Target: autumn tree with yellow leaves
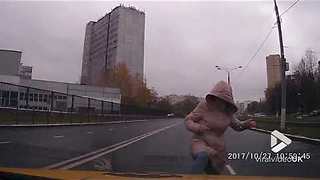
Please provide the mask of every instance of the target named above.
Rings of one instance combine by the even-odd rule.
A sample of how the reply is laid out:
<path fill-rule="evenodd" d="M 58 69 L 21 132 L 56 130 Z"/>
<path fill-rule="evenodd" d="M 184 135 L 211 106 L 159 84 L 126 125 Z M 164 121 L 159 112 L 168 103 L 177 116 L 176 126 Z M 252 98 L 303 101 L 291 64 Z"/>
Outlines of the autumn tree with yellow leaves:
<path fill-rule="evenodd" d="M 108 70 L 103 73 L 99 81 L 99 85 L 104 86 L 112 87 L 115 88 L 119 88 L 122 96 L 121 100 L 123 104 L 133 105 L 138 106 L 144 107 L 149 106 L 152 102 L 156 100 L 157 96 L 156 90 L 148 88 L 144 79 L 138 75 L 133 76 L 129 71 L 126 64 L 122 63 L 117 63 L 113 68 Z"/>

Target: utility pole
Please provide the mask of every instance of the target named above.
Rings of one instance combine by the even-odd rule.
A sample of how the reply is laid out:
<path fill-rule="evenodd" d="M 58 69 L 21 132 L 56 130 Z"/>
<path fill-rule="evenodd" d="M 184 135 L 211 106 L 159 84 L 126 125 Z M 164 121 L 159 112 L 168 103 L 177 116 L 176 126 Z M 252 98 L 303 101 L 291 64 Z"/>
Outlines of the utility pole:
<path fill-rule="evenodd" d="M 284 51 L 282 35 L 281 23 L 277 5 L 276 0 L 274 0 L 274 4 L 277 21 L 278 30 L 279 36 L 280 49 L 280 53 L 281 77 L 281 121 L 280 126 L 281 130 L 284 130 L 285 128 L 286 114 L 286 73 L 285 75 L 286 69 L 286 60 L 284 56 Z"/>

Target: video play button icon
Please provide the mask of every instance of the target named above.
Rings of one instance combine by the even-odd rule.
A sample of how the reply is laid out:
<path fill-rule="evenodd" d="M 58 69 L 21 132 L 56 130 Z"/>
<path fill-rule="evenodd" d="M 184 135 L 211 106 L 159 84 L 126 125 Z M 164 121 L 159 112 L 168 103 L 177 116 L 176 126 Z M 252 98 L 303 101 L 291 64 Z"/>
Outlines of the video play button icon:
<path fill-rule="evenodd" d="M 292 143 L 291 139 L 290 139 L 283 134 L 276 130 L 274 130 L 271 134 L 271 148 L 272 148 L 271 150 L 276 153 L 278 152 L 287 146 Z M 278 138 L 280 141 L 280 143 L 278 143 Z"/>

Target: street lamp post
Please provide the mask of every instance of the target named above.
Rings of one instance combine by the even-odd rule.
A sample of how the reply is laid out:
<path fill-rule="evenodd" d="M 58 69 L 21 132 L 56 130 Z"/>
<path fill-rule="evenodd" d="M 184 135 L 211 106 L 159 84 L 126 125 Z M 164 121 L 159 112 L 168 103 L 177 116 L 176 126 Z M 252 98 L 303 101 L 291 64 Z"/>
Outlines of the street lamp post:
<path fill-rule="evenodd" d="M 238 66 L 233 68 L 231 68 L 220 66 L 215 66 L 218 70 L 222 70 L 226 72 L 227 72 L 228 77 L 227 81 L 228 79 L 228 83 L 230 86 L 230 81 L 231 71 L 242 68 L 242 66 Z"/>

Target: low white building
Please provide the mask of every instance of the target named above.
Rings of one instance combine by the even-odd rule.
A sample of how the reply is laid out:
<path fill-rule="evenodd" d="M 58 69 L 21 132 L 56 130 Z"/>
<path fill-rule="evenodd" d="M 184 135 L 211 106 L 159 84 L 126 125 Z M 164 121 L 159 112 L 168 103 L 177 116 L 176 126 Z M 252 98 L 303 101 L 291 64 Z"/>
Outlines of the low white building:
<path fill-rule="evenodd" d="M 18 76 L 0 75 L 0 106 L 5 107 L 17 107 L 26 109 L 29 108 L 33 108 L 39 110 L 48 110 L 48 109 L 60 111 L 69 111 L 71 108 L 76 110 L 82 108 L 88 108 L 96 110 L 100 110 L 103 108 L 105 112 L 114 111 L 119 111 L 121 100 L 120 90 L 115 88 L 102 87 L 83 85 L 72 83 L 29 79 L 23 79 Z"/>
<path fill-rule="evenodd" d="M 28 109 L 45 110 L 51 109 L 60 111 L 78 110 L 82 108 L 100 110 L 105 110 L 105 112 L 114 111 L 119 111 L 120 108 L 121 98 L 120 90 L 115 88 L 102 87 L 76 84 L 77 83 L 70 83 L 42 80 L 38 80 L 32 79 L 32 66 L 24 66 L 21 62 L 22 51 L 0 49 L 0 107 L 11 107 Z"/>

